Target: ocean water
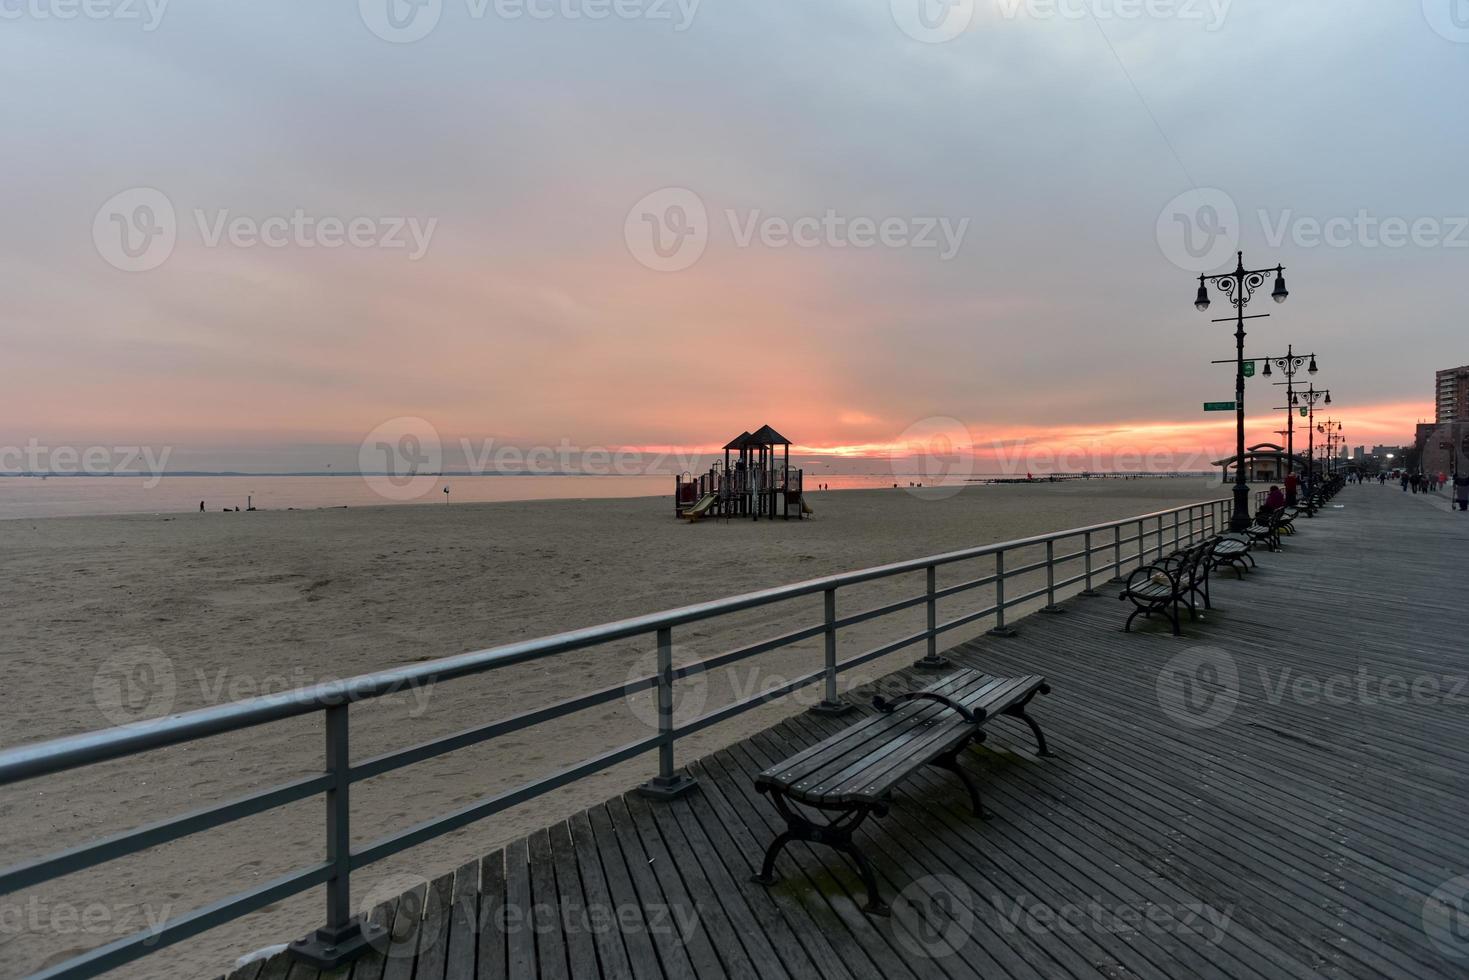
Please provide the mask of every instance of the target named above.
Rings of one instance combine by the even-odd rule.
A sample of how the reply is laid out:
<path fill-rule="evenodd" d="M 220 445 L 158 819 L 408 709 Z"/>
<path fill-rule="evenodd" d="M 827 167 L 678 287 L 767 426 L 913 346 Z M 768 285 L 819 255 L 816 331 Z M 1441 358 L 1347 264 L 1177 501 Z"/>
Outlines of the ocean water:
<path fill-rule="evenodd" d="M 155 478 L 144 476 L 0 476 L 0 520 L 52 517 L 197 512 L 201 501 L 209 511 L 255 508 L 269 510 L 377 506 L 404 504 L 443 506 L 457 503 L 573 499 L 606 499 L 673 495 L 674 477 L 667 475 L 536 475 L 450 475 L 426 480 L 405 498 L 381 478 L 341 473 L 337 475 L 178 475 Z M 805 477 L 807 492 L 817 492 L 823 484 L 830 490 L 879 489 L 939 482 L 913 473 L 828 474 L 808 468 Z M 1017 474 L 975 474 L 964 479 L 977 484 L 995 479 L 1014 481 Z"/>
<path fill-rule="evenodd" d="M 207 510 L 239 509 L 301 509 L 411 504 L 443 506 L 458 503 L 566 499 L 625 498 L 673 494 L 673 476 L 444 476 L 406 500 L 379 492 L 382 481 L 353 474 L 322 476 L 165 476 L 161 478 L 106 476 L 0 477 L 0 519 L 195 512 L 203 500 Z M 818 483 L 829 483 L 832 489 L 880 488 L 917 479 L 889 474 L 808 476 L 807 487 L 813 491 Z"/>

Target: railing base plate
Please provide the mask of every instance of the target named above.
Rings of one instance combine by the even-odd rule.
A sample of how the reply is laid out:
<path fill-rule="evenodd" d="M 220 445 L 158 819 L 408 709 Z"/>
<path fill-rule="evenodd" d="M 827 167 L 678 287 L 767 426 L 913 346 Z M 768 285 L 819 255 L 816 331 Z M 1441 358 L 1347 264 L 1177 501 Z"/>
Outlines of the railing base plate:
<path fill-rule="evenodd" d="M 1102 593 L 1094 589 L 1086 589 L 1079 593 L 1079 596 L 1087 598 L 1094 598 L 1101 597 Z"/>
<path fill-rule="evenodd" d="M 1008 638 L 1017 636 L 1017 631 L 1009 627 L 995 627 L 988 631 L 988 635 Z"/>
<path fill-rule="evenodd" d="M 823 700 L 809 709 L 809 713 L 820 716 L 833 717 L 843 715 L 856 710 L 856 705 L 843 701 L 829 701 Z"/>
<path fill-rule="evenodd" d="M 696 787 L 697 783 L 696 779 L 687 775 L 680 774 L 672 777 L 656 777 L 638 787 L 638 795 L 657 800 L 670 800 L 681 796 Z"/>
<path fill-rule="evenodd" d="M 931 656 L 926 656 L 913 663 L 914 668 L 922 670 L 937 670 L 946 669 L 952 666 L 952 661 L 946 657 L 940 656 Z"/>
<path fill-rule="evenodd" d="M 1043 613 L 1055 615 L 1063 614 L 1067 611 L 1062 607 L 1058 605 L 1048 605 L 1039 611 Z"/>
<path fill-rule="evenodd" d="M 373 948 L 384 949 L 388 933 L 384 926 L 354 918 L 350 924 L 338 930 L 319 929 L 315 933 L 291 943 L 288 949 L 291 958 L 324 972 L 333 971 Z"/>

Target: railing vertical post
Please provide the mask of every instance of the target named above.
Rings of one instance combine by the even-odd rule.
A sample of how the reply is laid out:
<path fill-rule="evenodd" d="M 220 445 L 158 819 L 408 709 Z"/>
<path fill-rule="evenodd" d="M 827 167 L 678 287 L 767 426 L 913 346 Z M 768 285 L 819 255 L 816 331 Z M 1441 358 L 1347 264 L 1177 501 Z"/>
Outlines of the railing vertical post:
<path fill-rule="evenodd" d="M 351 912 L 351 876 L 349 703 L 344 699 L 325 708 L 325 765 L 330 782 L 325 795 L 326 860 L 333 870 L 326 883 L 327 901 L 326 924 L 312 934 L 292 943 L 289 948 L 292 957 L 323 971 L 331 971 L 363 954 L 373 942 L 386 936 L 384 927 L 364 920 Z"/>
<path fill-rule="evenodd" d="M 1084 537 L 1085 565 L 1085 589 L 1079 594 L 1085 597 L 1094 597 L 1100 594 L 1094 589 L 1093 574 L 1093 532 L 1087 531 Z"/>
<path fill-rule="evenodd" d="M 935 565 L 929 565 L 926 570 L 926 583 L 927 643 L 925 656 L 913 664 L 917 669 L 936 670 L 950 667 L 952 662 L 938 653 L 937 644 L 937 577 Z"/>
<path fill-rule="evenodd" d="M 996 580 L 995 584 L 996 606 L 996 626 L 989 631 L 991 635 L 1002 637 L 1012 637 L 1016 635 L 1016 631 L 1006 626 L 1005 617 L 1005 592 L 1004 588 L 1005 574 L 1004 552 L 1002 548 L 996 552 Z"/>
<path fill-rule="evenodd" d="M 674 746 L 676 735 L 674 730 L 673 677 L 671 629 L 666 627 L 657 630 L 657 669 L 656 694 L 659 736 L 659 772 L 653 779 L 638 788 L 642 795 L 657 799 L 672 799 L 689 791 L 696 783 L 694 777 L 674 772 Z"/>
<path fill-rule="evenodd" d="M 1179 548 L 1180 544 L 1180 535 L 1179 531 L 1180 525 L 1180 521 L 1179 512 L 1175 510 L 1173 514 L 1173 547 L 1176 552 Z"/>
<path fill-rule="evenodd" d="M 1144 568 L 1147 564 L 1144 521 L 1140 518 L 1137 522 L 1137 548 L 1138 568 Z"/>
<path fill-rule="evenodd" d="M 821 637 L 824 647 L 823 656 L 826 660 L 826 672 L 822 678 L 824 697 L 811 707 L 811 714 L 824 714 L 834 716 L 856 710 L 856 705 L 841 700 L 836 692 L 836 589 L 826 589 L 821 596 L 821 611 L 824 627 Z"/>
<path fill-rule="evenodd" d="M 1122 573 L 1121 526 L 1120 522 L 1113 526 L 1114 537 L 1113 546 L 1114 554 L 1113 569 L 1114 575 L 1113 582 L 1123 582 L 1125 578 Z"/>
<path fill-rule="evenodd" d="M 326 818 L 327 860 L 333 867 L 333 873 L 327 884 L 327 928 L 342 927 L 351 917 L 350 850 L 349 707 L 345 704 L 330 706 L 326 711 L 326 762 L 333 784 L 326 794 Z"/>
<path fill-rule="evenodd" d="M 1046 540 L 1046 574 L 1047 584 L 1046 588 L 1047 604 L 1041 611 L 1046 613 L 1055 614 L 1063 614 L 1065 610 L 1056 603 L 1055 588 L 1055 569 L 1054 540 Z"/>

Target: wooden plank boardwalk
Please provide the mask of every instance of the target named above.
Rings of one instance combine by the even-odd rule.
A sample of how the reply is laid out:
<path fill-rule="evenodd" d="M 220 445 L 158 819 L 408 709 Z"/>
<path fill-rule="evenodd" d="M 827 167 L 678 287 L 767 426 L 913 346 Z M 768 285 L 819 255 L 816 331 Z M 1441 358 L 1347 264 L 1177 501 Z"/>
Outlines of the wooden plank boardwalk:
<path fill-rule="evenodd" d="M 760 977 L 764 980 L 887 977 L 1463 977 L 1469 970 L 1469 903 L 1455 921 L 1430 897 L 1469 872 L 1469 699 L 1463 569 L 1469 519 L 1388 486 L 1350 487 L 1242 582 L 1223 574 L 1214 583 L 1215 610 L 1174 639 L 1161 622 L 1126 635 L 1114 585 L 1100 598 L 1069 599 L 1063 615 L 1029 617 L 1013 639 L 984 637 L 951 651 L 954 660 L 997 674 L 1044 673 L 1055 690 L 1033 706 L 1057 756 L 1038 759 L 1025 726 L 1004 718 L 963 760 L 996 817 L 976 821 L 957 779 L 933 769 L 905 783 L 888 818 L 868 822 L 860 836 L 896 914 L 875 920 L 857 910 L 864 893 L 854 869 L 832 851 L 793 844 L 780 860 L 781 882 L 768 890 L 749 881 L 780 821 L 752 786 L 757 771 L 852 722 L 804 714 L 691 765 L 700 789 L 670 804 L 620 797 L 547 828 L 377 910 L 396 936 L 386 956 L 375 951 L 337 975 L 355 980 Z M 317 974 L 280 956 L 235 972 L 235 980 L 311 980 Z"/>

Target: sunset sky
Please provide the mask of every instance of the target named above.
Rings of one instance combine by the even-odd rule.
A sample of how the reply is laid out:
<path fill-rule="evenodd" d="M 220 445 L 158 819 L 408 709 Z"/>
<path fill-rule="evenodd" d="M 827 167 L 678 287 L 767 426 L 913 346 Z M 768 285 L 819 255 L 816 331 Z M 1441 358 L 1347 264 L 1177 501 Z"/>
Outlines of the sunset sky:
<path fill-rule="evenodd" d="M 927 419 L 955 419 L 976 443 L 1224 454 L 1232 444 L 1232 415 L 1204 415 L 1201 402 L 1232 399 L 1232 331 L 1222 295 L 1206 315 L 1193 310 L 1199 243 L 1219 238 L 1210 272 L 1232 268 L 1236 238 L 1251 266 L 1287 265 L 1290 303 L 1255 299 L 1248 346 L 1254 355 L 1314 350 L 1351 444 L 1406 441 L 1431 410 L 1433 370 L 1467 363 L 1469 128 L 1444 122 L 1461 116 L 1469 36 L 1436 0 L 1159 0 L 1151 17 L 1112 2 L 932 4 L 918 21 L 905 0 L 630 0 L 601 20 L 611 0 L 364 0 L 130 4 L 137 17 L 51 17 L 63 5 L 27 0 L 0 19 L 6 181 L 0 245 L 1 444 L 172 444 L 176 462 L 196 468 L 309 469 L 355 459 L 365 436 L 395 417 L 424 418 L 443 439 L 592 447 L 710 447 L 768 421 L 807 451 L 882 457 Z M 1250 383 L 1251 441 L 1273 438 L 1284 397 L 1259 376 Z"/>

